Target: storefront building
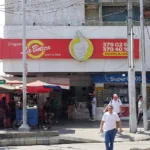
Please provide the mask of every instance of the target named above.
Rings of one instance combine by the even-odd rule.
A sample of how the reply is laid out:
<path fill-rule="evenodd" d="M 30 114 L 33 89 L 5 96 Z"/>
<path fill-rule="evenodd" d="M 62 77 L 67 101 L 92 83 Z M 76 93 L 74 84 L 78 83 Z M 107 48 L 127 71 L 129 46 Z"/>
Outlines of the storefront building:
<path fill-rule="evenodd" d="M 64 86 L 70 87 L 70 90 L 75 98 L 79 102 L 85 102 L 88 96 L 88 92 L 95 90 L 97 94 L 97 119 L 100 120 L 105 106 L 110 100 L 112 94 L 117 93 L 123 102 L 125 107 L 124 116 L 128 118 L 128 86 L 127 73 L 128 69 L 127 52 L 127 28 L 124 26 L 103 26 L 95 27 L 80 26 L 76 27 L 51 27 L 47 33 L 41 29 L 37 31 L 33 30 L 27 31 L 27 63 L 28 81 L 39 79 L 45 82 L 58 83 L 64 84 Z M 9 31 L 0 41 L 1 45 L 0 57 L 3 61 L 4 67 L 4 72 L 17 76 L 21 76 L 22 68 L 22 50 L 21 35 L 17 32 L 15 35 L 13 31 Z M 137 95 L 141 93 L 141 74 L 140 76 L 141 67 L 139 43 L 139 36 L 138 27 L 134 27 L 134 52 L 136 76 L 136 93 Z M 150 69 L 149 48 L 148 36 L 146 33 L 146 52 L 147 74 L 147 86 L 150 80 L 149 73 Z M 58 99 L 62 99 L 62 93 L 57 94 Z M 46 96 L 41 95 L 44 100 Z M 60 105 L 65 102 L 61 101 Z"/>

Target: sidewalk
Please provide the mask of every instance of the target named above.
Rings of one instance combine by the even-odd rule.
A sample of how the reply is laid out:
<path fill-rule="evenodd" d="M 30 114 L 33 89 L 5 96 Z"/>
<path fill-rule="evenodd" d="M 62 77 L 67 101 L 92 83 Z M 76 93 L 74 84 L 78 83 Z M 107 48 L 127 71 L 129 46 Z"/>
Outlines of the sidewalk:
<path fill-rule="evenodd" d="M 60 137 L 66 139 L 70 139 L 79 141 L 92 142 L 104 142 L 104 138 L 99 134 L 99 128 L 100 124 L 98 121 L 94 122 L 88 121 L 77 120 L 75 121 L 68 121 L 59 123 L 59 125 L 54 126 L 53 125 L 52 130 L 56 130 L 59 131 Z M 144 132 L 141 124 L 138 128 L 138 132 L 134 134 L 135 133 L 130 133 L 129 126 L 129 122 L 127 121 L 123 121 L 122 124 L 124 132 L 121 134 L 117 134 L 115 141 L 118 142 L 138 141 L 141 141 L 150 140 L 150 131 Z"/>
<path fill-rule="evenodd" d="M 84 143 L 102 143 L 104 142 L 104 138 L 99 134 L 99 121 L 93 122 L 85 120 L 77 120 L 71 121 L 65 120 L 67 121 L 59 121 L 58 125 L 57 123 L 56 123 L 52 125 L 52 129 L 50 130 L 46 130 L 42 129 L 32 130 L 28 132 L 20 132 L 12 130 L 0 130 L 0 146 L 19 146 L 40 145 L 48 145 L 63 144 Z M 115 141 L 118 142 L 123 142 L 136 141 L 134 142 L 142 141 L 146 141 L 150 140 L 150 131 L 144 132 L 141 127 L 143 126 L 139 126 L 138 131 L 136 134 L 130 133 L 129 130 L 129 126 L 127 121 L 123 121 L 123 128 L 124 132 L 120 135 L 121 134 L 117 134 Z"/>

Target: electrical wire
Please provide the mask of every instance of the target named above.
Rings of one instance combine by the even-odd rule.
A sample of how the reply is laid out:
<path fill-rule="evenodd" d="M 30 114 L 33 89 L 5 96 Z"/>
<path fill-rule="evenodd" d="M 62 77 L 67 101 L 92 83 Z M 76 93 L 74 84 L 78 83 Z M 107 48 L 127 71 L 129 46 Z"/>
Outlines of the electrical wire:
<path fill-rule="evenodd" d="M 117 12 L 108 14 L 104 16 L 102 16 L 102 18 L 105 17 L 118 14 L 123 12 L 127 10 L 127 9 Z M 120 66 L 115 69 L 111 70 L 113 71 L 117 70 L 127 63 L 127 62 L 124 63 L 120 65 Z M 40 28 L 43 28 L 43 26 L 40 26 Z M 5 12 L 8 13 L 12 13 L 10 12 Z M 45 29 L 46 28 L 42 29 L 45 30 Z M 56 10 L 55 13 L 57 12 Z M 48 12 L 51 13 L 53 12 Z M 32 28 L 31 30 L 33 30 Z M 37 30 L 39 30 L 38 28 Z M 13 14 L 14 14 L 14 13 L 13 12 Z M 34 28 L 35 28 L 35 27 L 34 26 Z M 48 26 L 48 28 L 49 28 L 49 27 Z M 68 27 L 67 26 L 67 28 L 68 28 Z M 46 31 L 47 33 L 47 30 Z M 56 34 L 55 33 L 55 35 L 56 35 Z"/>

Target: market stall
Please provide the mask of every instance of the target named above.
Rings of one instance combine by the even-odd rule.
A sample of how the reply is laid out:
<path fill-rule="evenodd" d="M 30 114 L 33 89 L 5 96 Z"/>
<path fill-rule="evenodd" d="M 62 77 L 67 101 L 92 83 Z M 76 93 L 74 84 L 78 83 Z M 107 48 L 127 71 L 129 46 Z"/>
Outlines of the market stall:
<path fill-rule="evenodd" d="M 33 126 L 39 125 L 38 124 L 38 119 L 39 113 L 41 116 L 42 111 L 38 112 L 37 95 L 40 93 L 49 93 L 53 91 L 53 89 L 61 89 L 60 87 L 54 84 L 50 84 L 37 80 L 37 81 L 29 83 L 25 86 L 27 86 L 28 97 L 27 95 L 27 121 L 28 125 Z M 17 115 L 16 119 L 19 121 L 22 120 L 22 108 L 20 108 L 16 110 L 16 117 Z M 20 88 L 18 89 L 22 89 L 22 85 L 18 87 Z M 37 98 L 34 98 L 35 97 Z"/>

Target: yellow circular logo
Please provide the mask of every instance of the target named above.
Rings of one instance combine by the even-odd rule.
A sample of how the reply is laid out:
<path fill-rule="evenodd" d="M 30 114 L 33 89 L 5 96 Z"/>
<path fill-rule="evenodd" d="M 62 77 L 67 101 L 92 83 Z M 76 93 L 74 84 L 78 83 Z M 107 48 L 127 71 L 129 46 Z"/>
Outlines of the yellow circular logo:
<path fill-rule="evenodd" d="M 92 42 L 88 39 L 82 36 L 78 36 L 77 38 L 73 39 L 70 43 L 69 47 L 69 51 L 72 57 L 77 60 L 80 61 L 85 61 L 89 59 L 92 55 L 93 53 L 93 48 L 94 50 Z"/>
<path fill-rule="evenodd" d="M 39 40 L 34 40 L 30 41 L 27 45 L 27 49 L 28 47 L 27 52 L 27 53 L 30 58 L 37 59 L 42 57 L 45 53 L 46 52 L 42 49 L 42 45 L 43 46 L 45 45 Z"/>

